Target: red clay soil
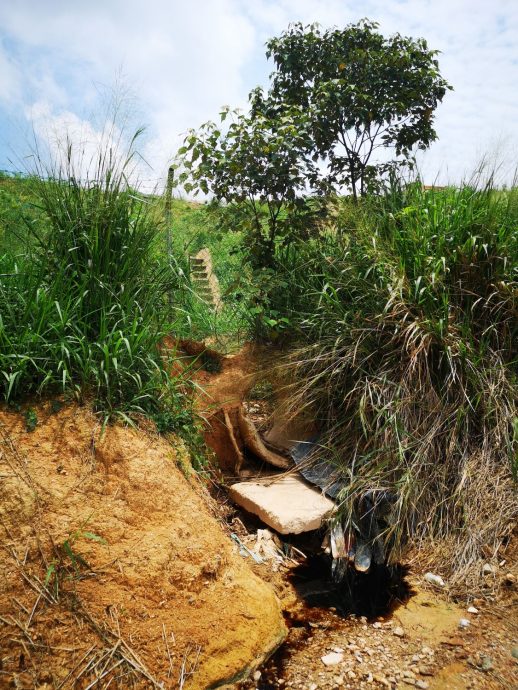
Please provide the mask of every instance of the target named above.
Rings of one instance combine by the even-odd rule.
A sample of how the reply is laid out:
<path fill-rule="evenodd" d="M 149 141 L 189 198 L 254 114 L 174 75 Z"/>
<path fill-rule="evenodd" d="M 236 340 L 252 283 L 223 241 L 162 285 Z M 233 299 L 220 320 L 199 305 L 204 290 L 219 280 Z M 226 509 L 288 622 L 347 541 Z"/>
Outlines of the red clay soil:
<path fill-rule="evenodd" d="M 221 687 L 254 668 L 286 637 L 279 602 L 270 587 L 251 572 L 211 510 L 210 500 L 194 474 L 188 478 L 189 456 L 180 440 L 172 444 L 144 431 L 110 425 L 102 436 L 99 421 L 88 409 L 71 405 L 54 415 L 47 404 L 36 409 L 38 424 L 34 432 L 27 432 L 22 414 L 0 410 L 0 528 L 3 533 L 0 554 L 0 688 L 85 688 L 97 678 L 96 688 L 184 687 L 192 690 Z"/>

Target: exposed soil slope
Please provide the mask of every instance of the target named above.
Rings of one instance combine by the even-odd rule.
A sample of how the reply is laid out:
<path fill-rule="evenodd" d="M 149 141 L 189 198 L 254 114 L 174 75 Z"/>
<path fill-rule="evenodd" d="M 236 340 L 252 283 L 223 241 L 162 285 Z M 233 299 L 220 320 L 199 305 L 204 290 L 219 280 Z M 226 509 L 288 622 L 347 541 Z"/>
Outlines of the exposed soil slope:
<path fill-rule="evenodd" d="M 3 532 L 0 556 L 0 646 L 1 652 L 0 687 L 83 688 L 104 672 L 96 687 L 125 687 L 163 687 L 212 688 L 231 681 L 248 668 L 254 668 L 286 635 L 279 604 L 271 588 L 252 573 L 210 511 L 208 498 L 195 478 L 187 479 L 178 466 L 188 467 L 188 454 L 180 442 L 174 447 L 156 436 L 123 427 L 108 427 L 102 437 L 99 422 L 92 413 L 73 404 L 52 415 L 49 405 L 37 409 L 38 424 L 34 432 L 27 432 L 21 414 L 0 411 L 0 525 Z M 107 543 L 99 543 L 92 535 L 102 537 Z M 44 588 L 46 572 L 50 579 Z"/>

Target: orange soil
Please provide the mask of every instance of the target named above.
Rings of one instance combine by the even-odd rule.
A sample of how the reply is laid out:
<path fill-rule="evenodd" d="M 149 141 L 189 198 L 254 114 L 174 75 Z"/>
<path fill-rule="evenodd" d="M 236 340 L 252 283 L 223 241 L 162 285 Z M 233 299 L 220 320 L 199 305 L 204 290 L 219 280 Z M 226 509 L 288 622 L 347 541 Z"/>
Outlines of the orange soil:
<path fill-rule="evenodd" d="M 249 570 L 209 508 L 209 499 L 194 475 L 188 480 L 178 466 L 188 467 L 188 455 L 180 440 L 172 444 L 142 431 L 116 426 L 108 427 L 102 437 L 98 419 L 87 409 L 72 405 L 53 415 L 48 406 L 37 407 L 38 427 L 28 434 L 21 415 L 0 410 L 0 521 L 3 537 L 0 561 L 3 576 L 0 581 L 0 687 L 35 688 L 86 688 L 103 668 L 108 673 L 95 687 L 132 687 L 178 687 L 183 663 L 187 672 L 198 657 L 195 673 L 186 679 L 185 688 L 214 688 L 229 682 L 256 665 L 285 638 L 285 629 L 278 601 L 271 588 Z M 41 584 L 53 561 L 60 578 L 60 593 L 55 604 Z M 90 566 L 74 569 L 62 545 L 68 539 L 74 553 L 79 553 Z M 76 533 L 83 530 L 105 538 L 106 545 Z M 92 665 L 109 649 L 109 653 L 93 672 Z"/>

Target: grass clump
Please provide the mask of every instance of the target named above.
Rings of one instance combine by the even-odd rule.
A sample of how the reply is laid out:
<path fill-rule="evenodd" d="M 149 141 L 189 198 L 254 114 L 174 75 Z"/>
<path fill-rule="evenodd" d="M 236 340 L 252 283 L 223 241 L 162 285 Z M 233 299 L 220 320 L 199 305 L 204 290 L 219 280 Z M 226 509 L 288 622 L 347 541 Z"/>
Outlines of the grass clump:
<path fill-rule="evenodd" d="M 518 197 L 516 191 L 501 193 L 489 186 L 429 191 L 418 185 L 394 186 L 386 195 L 368 200 L 351 214 L 345 205 L 338 218 L 338 232 L 326 241 L 301 250 L 306 257 L 296 279 L 306 298 L 291 315 L 302 345 L 291 357 L 289 366 L 297 381 L 293 410 L 312 410 L 324 432 L 322 455 L 335 466 L 345 485 L 340 497 L 340 514 L 346 527 L 353 528 L 362 522 L 358 510 L 364 496 L 393 496 L 392 517 L 381 536 L 396 550 L 409 538 L 414 544 L 441 538 L 449 545 L 443 565 L 454 568 L 459 576 L 485 553 L 493 553 L 509 534 L 518 509 L 517 480 L 518 359 Z"/>
<path fill-rule="evenodd" d="M 32 212 L 22 214 L 16 229 L 16 250 L 4 242 L 0 256 L 0 396 L 6 401 L 55 389 L 94 399 L 96 406 L 109 414 L 149 413 L 158 411 L 171 382 L 167 374 L 167 365 L 158 345 L 169 329 L 170 311 L 165 297 L 173 286 L 173 274 L 157 250 L 159 230 L 148 200 L 128 184 L 135 167 L 134 138 L 122 156 L 120 144 L 99 150 L 86 171 L 69 142 L 60 153 L 58 164 L 48 166 L 39 157 L 31 183 Z M 12 221 L 8 230 L 14 234 Z"/>

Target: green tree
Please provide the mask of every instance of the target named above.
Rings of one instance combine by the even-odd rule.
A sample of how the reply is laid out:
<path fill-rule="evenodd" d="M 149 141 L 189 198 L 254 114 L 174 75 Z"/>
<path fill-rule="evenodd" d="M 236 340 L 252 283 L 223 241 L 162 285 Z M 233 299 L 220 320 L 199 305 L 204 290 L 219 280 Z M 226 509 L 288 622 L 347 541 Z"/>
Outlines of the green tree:
<path fill-rule="evenodd" d="M 187 192 L 208 194 L 218 201 L 246 208 L 246 214 L 238 214 L 244 222 L 241 227 L 247 234 L 246 244 L 253 267 L 268 267 L 273 265 L 276 247 L 280 244 L 289 244 L 293 239 L 308 236 L 314 227 L 310 220 L 314 215 L 314 205 L 307 198 L 307 181 L 316 175 L 316 167 L 308 152 L 310 151 L 308 123 L 300 107 L 287 108 L 277 117 L 271 118 L 259 113 L 252 115 L 223 109 L 220 125 L 207 121 L 198 131 L 190 130 L 179 153 L 179 167 L 183 170 L 177 179 Z M 226 121 L 228 116 L 231 121 L 228 127 Z"/>
<path fill-rule="evenodd" d="M 370 183 L 381 173 L 394 166 L 410 163 L 413 148 L 426 149 L 437 137 L 434 127 L 434 111 L 448 89 L 452 88 L 440 74 L 436 51 L 430 50 L 424 39 L 413 39 L 396 34 L 387 38 L 377 31 L 377 23 L 365 19 L 341 29 L 322 30 L 316 25 L 294 24 L 285 32 L 267 43 L 267 57 L 273 57 L 275 64 L 270 90 L 265 94 L 260 88 L 251 93 L 252 114 L 274 118 L 297 105 L 310 120 L 311 144 L 315 160 L 321 160 L 327 172 L 325 179 L 329 185 L 350 188 L 355 199 L 367 191 Z M 397 163 L 374 163 L 377 150 L 390 147 L 401 160 Z"/>

